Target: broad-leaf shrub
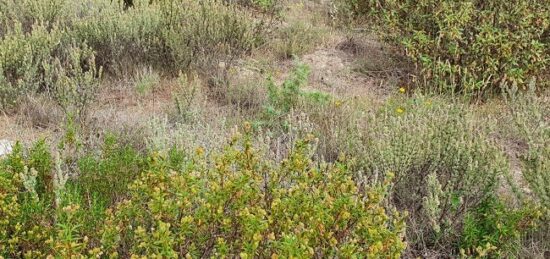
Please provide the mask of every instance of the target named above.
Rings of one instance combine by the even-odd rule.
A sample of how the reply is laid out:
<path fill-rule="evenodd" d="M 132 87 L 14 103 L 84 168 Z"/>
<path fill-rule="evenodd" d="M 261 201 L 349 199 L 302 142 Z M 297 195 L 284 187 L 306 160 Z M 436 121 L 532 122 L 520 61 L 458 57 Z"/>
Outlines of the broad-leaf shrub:
<path fill-rule="evenodd" d="M 148 156 L 146 163 L 139 163 L 139 168 L 130 167 L 141 174 L 125 189 L 109 190 L 104 181 L 117 188 L 126 181 L 127 174 L 116 176 L 111 172 L 122 172 L 123 165 L 135 164 L 135 154 L 119 147 L 111 139 L 105 146 L 101 157 L 84 159 L 81 163 L 82 172 L 79 176 L 74 175 L 59 185 L 59 176 L 54 175 L 54 191 L 36 185 L 41 174 L 37 170 L 52 170 L 52 162 L 45 146 L 41 142 L 27 154 L 19 144 L 7 159 L 0 161 L 0 255 L 7 257 L 82 257 L 106 256 L 110 257 L 149 256 L 174 257 L 203 257 L 238 256 L 242 258 L 263 257 L 348 257 L 361 256 L 398 258 L 406 247 L 402 237 L 405 230 L 404 217 L 394 209 L 387 205 L 386 195 L 392 181 L 391 173 L 379 184 L 371 185 L 356 181 L 354 173 L 344 164 L 317 163 L 311 159 L 312 151 L 309 144 L 313 137 L 298 141 L 286 159 L 277 162 L 267 158 L 253 148 L 249 134 L 251 126 L 247 124 L 245 136 L 236 135 L 221 153 L 209 157 L 201 147 L 193 154 L 183 156 L 177 151 L 166 153 L 155 152 Z M 126 192 L 125 199 L 110 206 L 105 202 L 116 190 Z M 55 203 L 34 194 L 36 190 L 57 196 Z"/>
<path fill-rule="evenodd" d="M 403 218 L 394 210 L 388 211 L 382 206 L 388 182 L 378 187 L 360 187 L 353 180 L 353 174 L 342 164 L 317 164 L 310 160 L 307 141 L 299 142 L 287 159 L 276 165 L 257 154 L 246 137 L 243 141 L 236 139 L 209 163 L 204 163 L 203 152 L 200 148 L 187 168 L 181 172 L 162 170 L 144 172 L 131 186 L 130 197 L 110 212 L 102 236 L 102 246 L 107 254 L 159 255 L 169 257 L 183 256 L 202 257 L 239 256 L 243 258 L 280 256 L 285 257 L 341 256 L 346 257 L 364 255 L 390 257 L 398 257 L 405 246 L 400 236 L 404 229 Z"/>
<path fill-rule="evenodd" d="M 516 84 L 526 87 L 526 81 L 532 76 L 539 76 L 548 67 L 550 48 L 548 35 L 550 28 L 550 5 L 548 1 L 532 0 L 514 0 L 510 1 L 492 0 L 471 0 L 467 1 L 439 0 L 341 0 L 336 2 L 341 15 L 349 18 L 363 20 L 380 24 L 384 30 L 389 31 L 389 36 L 403 47 L 406 53 L 420 68 L 420 75 L 423 80 L 422 86 L 441 91 L 474 93 L 496 91 L 500 91 L 503 85 Z"/>

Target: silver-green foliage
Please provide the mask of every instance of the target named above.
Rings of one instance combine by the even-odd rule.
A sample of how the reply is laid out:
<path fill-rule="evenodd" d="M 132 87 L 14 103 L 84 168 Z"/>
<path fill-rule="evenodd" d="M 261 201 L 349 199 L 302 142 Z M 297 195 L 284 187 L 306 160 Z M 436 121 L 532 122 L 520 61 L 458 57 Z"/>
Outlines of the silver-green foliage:
<path fill-rule="evenodd" d="M 131 72 L 137 67 L 149 66 L 170 71 L 196 69 L 210 72 L 221 63 L 228 64 L 239 56 L 248 52 L 261 42 L 263 25 L 261 19 L 255 19 L 249 14 L 234 6 L 212 0 L 199 2 L 188 0 L 158 1 L 134 1 L 134 6 L 126 11 L 115 1 L 106 0 L 74 1 L 63 0 L 45 1 L 24 0 L 20 2 L 7 1 L 0 4 L 0 105 L 3 110 L 17 103 L 19 97 L 38 92 L 48 92 L 43 64 L 58 58 L 63 69 L 75 69 L 64 67 L 71 64 L 63 50 L 76 45 L 88 45 L 95 54 L 95 66 L 102 67 L 111 74 Z"/>
<path fill-rule="evenodd" d="M 509 172 L 509 165 L 505 156 L 487 136 L 486 130 L 491 120 L 477 121 L 468 114 L 466 105 L 443 101 L 423 96 L 416 96 L 410 99 L 400 98 L 390 100 L 383 110 L 372 116 L 365 133 L 360 157 L 367 175 L 374 178 L 388 172 L 396 173 L 397 182 L 393 192 L 394 202 L 398 206 L 411 212 L 410 222 L 415 226 L 409 229 L 409 237 L 414 246 L 422 243 L 429 248 L 452 246 L 453 241 L 460 235 L 462 220 L 466 212 L 474 208 L 494 193 L 499 184 L 499 178 Z"/>
<path fill-rule="evenodd" d="M 514 125 L 515 130 L 514 135 L 520 138 L 519 140 L 527 145 L 527 151 L 523 153 L 521 157 L 523 164 L 522 173 L 535 197 L 547 210 L 550 209 L 550 125 L 548 116 L 550 109 L 548 93 L 542 93 L 539 97 L 535 92 L 534 82 L 531 82 L 530 92 L 523 94 L 518 94 L 513 91 L 509 96 L 509 104 L 511 108 L 513 121 L 509 124 Z"/>

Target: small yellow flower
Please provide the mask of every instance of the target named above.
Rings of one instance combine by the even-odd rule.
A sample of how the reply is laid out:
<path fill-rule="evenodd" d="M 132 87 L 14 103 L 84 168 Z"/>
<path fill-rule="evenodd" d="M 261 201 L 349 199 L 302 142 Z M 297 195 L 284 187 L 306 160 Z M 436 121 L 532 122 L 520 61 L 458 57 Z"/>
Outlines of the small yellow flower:
<path fill-rule="evenodd" d="M 335 107 L 337 107 L 337 108 L 341 106 L 342 104 L 343 103 L 339 100 L 336 100 L 335 103 Z"/>
<path fill-rule="evenodd" d="M 262 240 L 262 236 L 261 233 L 257 233 L 253 235 L 253 240 L 256 241 L 260 241 Z"/>
<path fill-rule="evenodd" d="M 406 88 L 402 87 L 400 87 L 399 90 L 399 92 L 403 94 L 404 93 L 406 92 Z"/>
<path fill-rule="evenodd" d="M 396 111 L 399 115 L 400 114 L 404 113 L 404 109 L 402 108 L 397 108 Z"/>
<path fill-rule="evenodd" d="M 199 146 L 196 150 L 196 154 L 199 156 L 202 156 L 204 153 L 204 148 L 200 147 Z"/>
<path fill-rule="evenodd" d="M 244 129 L 246 133 L 250 133 L 252 128 L 252 127 L 251 123 L 247 121 L 247 122 L 244 123 Z"/>

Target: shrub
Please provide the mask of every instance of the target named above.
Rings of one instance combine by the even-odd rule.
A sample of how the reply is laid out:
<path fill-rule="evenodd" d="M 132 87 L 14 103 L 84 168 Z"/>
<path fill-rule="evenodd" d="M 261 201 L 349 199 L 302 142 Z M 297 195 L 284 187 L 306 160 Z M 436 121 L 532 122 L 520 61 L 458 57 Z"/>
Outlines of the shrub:
<path fill-rule="evenodd" d="M 387 205 L 385 196 L 391 183 L 391 174 L 380 184 L 368 186 L 353 181 L 354 173 L 344 164 L 315 163 L 310 158 L 312 151 L 309 144 L 313 137 L 297 142 L 287 159 L 281 162 L 272 161 L 253 149 L 251 142 L 250 125 L 245 125 L 246 135 L 236 135 L 222 153 L 207 157 L 201 147 L 193 154 L 185 155 L 175 150 L 165 154 L 154 152 L 137 168 L 125 166 L 135 164 L 134 155 L 110 141 L 106 145 L 101 158 L 86 158 L 81 164 L 83 175 L 63 180 L 54 175 L 54 191 L 57 202 L 43 201 L 32 194 L 35 174 L 34 169 L 28 170 L 30 164 L 44 169 L 46 159 L 26 159 L 30 157 L 45 157 L 41 143 L 27 156 L 20 145 L 15 146 L 13 153 L 0 163 L 0 225 L 0 255 L 9 257 L 126 256 L 202 257 L 207 256 L 274 257 L 322 257 L 326 256 L 347 257 L 366 255 L 374 257 L 399 257 L 405 247 L 402 235 L 405 227 L 402 215 Z M 112 186 L 118 187 L 134 178 L 127 191 L 128 197 L 108 209 L 101 199 L 110 195 Z M 116 174 L 126 169 L 130 172 L 141 172 L 137 178 Z"/>
<path fill-rule="evenodd" d="M 243 6 L 250 7 L 258 8 L 264 11 L 267 11 L 274 12 L 278 10 L 278 5 L 280 1 L 278 0 L 223 0 L 230 3 L 235 3 Z"/>
<path fill-rule="evenodd" d="M 309 102 L 314 103 L 321 103 L 319 104 L 327 103 L 330 98 L 330 96 L 324 93 L 316 91 L 304 91 L 303 88 L 307 85 L 310 72 L 308 65 L 298 63 L 290 73 L 289 77 L 283 82 L 281 86 L 277 86 L 271 78 L 269 78 L 267 89 L 268 91 L 268 98 L 265 110 L 268 118 L 273 119 L 281 118 L 300 104 Z"/>
<path fill-rule="evenodd" d="M 462 105 L 422 96 L 415 96 L 408 100 L 399 97 L 392 99 L 378 112 L 370 118 L 362 138 L 363 147 L 359 146 L 358 157 L 366 176 L 371 179 L 376 179 L 381 172 L 394 172 L 396 176 L 396 184 L 392 192 L 393 200 L 398 208 L 409 211 L 411 216 L 409 222 L 412 227 L 408 229 L 408 239 L 412 253 L 425 250 L 456 251 L 461 234 L 465 215 L 487 200 L 497 189 L 501 178 L 509 173 L 509 166 L 505 156 L 487 136 L 487 129 L 492 124 L 489 119 L 480 124 L 468 115 L 467 108 Z"/>
<path fill-rule="evenodd" d="M 116 1 L 105 0 L 77 1 L 55 0 L 51 6 L 40 2 L 26 0 L 19 4 L 14 1 L 8 1 L 0 14 L 1 24 L 7 26 L 1 30 L 0 47 L 0 105 L 2 109 L 10 108 L 17 104 L 19 97 L 32 93 L 49 91 L 50 83 L 63 83 L 44 71 L 50 67 L 60 73 L 70 73 L 62 76 L 65 81 L 77 82 L 83 80 L 81 74 L 95 72 L 97 78 L 100 66 L 112 74 L 133 73 L 136 67 L 150 67 L 162 69 L 167 72 L 192 69 L 201 72 L 217 75 L 223 80 L 223 76 L 236 58 L 248 53 L 262 42 L 264 25 L 262 19 L 255 18 L 250 14 L 232 5 L 227 5 L 214 0 L 204 1 L 156 1 L 150 4 L 143 4 L 149 1 L 135 1 L 133 8 L 123 11 Z M 79 71 L 71 59 L 79 55 L 67 53 L 66 49 L 80 48 L 83 53 L 81 59 L 89 59 L 91 52 L 95 53 L 94 57 L 95 67 L 80 59 L 88 67 L 82 67 L 83 71 Z M 73 77 L 72 72 L 79 74 Z"/>
<path fill-rule="evenodd" d="M 234 7 L 228 6 L 210 0 L 199 3 L 195 1 L 188 1 L 184 4 L 172 7 L 168 11 L 179 14 L 172 19 L 169 27 L 163 31 L 165 43 L 178 67 L 183 69 L 189 67 L 216 70 L 221 67 L 229 68 L 236 57 L 247 53 L 261 42 L 263 26 L 262 21 L 256 21 L 248 14 Z"/>
<path fill-rule="evenodd" d="M 114 136 L 107 136 L 102 147 L 100 154 L 88 154 L 78 160 L 78 166 L 80 174 L 77 180 L 79 187 L 86 197 L 102 197 L 105 204 L 112 204 L 125 198 L 128 191 L 127 186 L 139 176 L 138 173 L 142 162 L 137 153 L 130 147 L 119 144 Z"/>
<path fill-rule="evenodd" d="M 160 82 L 160 75 L 156 72 L 154 71 L 150 68 L 146 69 L 144 69 L 135 76 L 135 89 L 139 94 L 144 95 L 151 93 L 153 91 L 155 86 Z"/>
<path fill-rule="evenodd" d="M 193 78 L 189 78 L 185 73 L 180 72 L 176 82 L 178 87 L 174 95 L 175 106 L 176 110 L 176 119 L 178 120 L 187 121 L 193 118 L 193 116 L 196 111 L 194 106 L 197 98 L 200 94 L 200 83 L 196 75 L 193 76 Z"/>
<path fill-rule="evenodd" d="M 17 103 L 19 98 L 25 94 L 40 91 L 44 83 L 43 63 L 49 61 L 52 54 L 59 46 L 59 42 L 61 38 L 61 32 L 55 28 L 48 31 L 44 25 L 37 24 L 33 28 L 32 32 L 25 34 L 20 24 L 15 24 L 0 42 L 0 107 L 5 110 L 12 107 Z"/>
<path fill-rule="evenodd" d="M 550 168 L 550 146 L 548 142 L 550 138 L 550 132 L 547 118 L 545 116 L 550 113 L 550 106 L 548 100 L 548 94 L 543 92 L 539 97 L 535 92 L 534 82 L 532 82 L 529 92 L 523 94 L 519 94 L 512 90 L 507 96 L 511 117 L 507 120 L 503 120 L 502 128 L 512 128 L 512 135 L 515 141 L 519 143 L 524 147 L 518 155 L 520 163 L 519 167 L 526 186 L 522 186 L 528 195 L 526 195 L 528 200 L 536 202 L 542 209 L 543 215 L 541 219 L 541 227 L 535 231 L 524 233 L 525 247 L 533 247 L 539 250 L 546 251 L 550 249 L 550 245 L 547 241 L 550 237 Z"/>
<path fill-rule="evenodd" d="M 298 143 L 291 155 L 279 165 L 268 162 L 253 150 L 246 136 L 244 142 L 234 139 L 224 152 L 212 159 L 213 164 L 203 162 L 203 149 L 198 149 L 195 158 L 183 172 L 165 171 L 145 172 L 131 187 L 131 197 L 110 212 L 102 236 L 102 245 L 107 254 L 119 254 L 206 257 L 212 256 L 269 257 L 353 256 L 362 255 L 398 257 L 404 246 L 399 236 L 403 226 L 399 214 L 386 212 L 382 204 L 385 186 L 371 187 L 360 190 L 352 180 L 352 173 L 343 165 L 321 165 L 313 163 L 308 157 L 309 152 L 306 141 Z"/>
<path fill-rule="evenodd" d="M 286 59 L 290 58 L 304 54 L 314 48 L 316 43 L 321 40 L 322 33 L 320 29 L 316 28 L 310 24 L 299 21 L 300 22 L 294 22 L 283 28 L 279 32 L 279 39 L 273 43 L 276 54 L 281 58 Z"/>
<path fill-rule="evenodd" d="M 513 90 L 507 95 L 509 107 L 512 115 L 510 121 L 507 121 L 509 127 L 512 125 L 514 135 L 523 143 L 527 145 L 527 150 L 520 155 L 523 164 L 522 169 L 523 176 L 527 181 L 531 190 L 540 204 L 550 210 L 550 148 L 548 144 L 550 137 L 550 129 L 546 116 L 550 111 L 550 105 L 548 105 L 547 95 L 538 96 L 535 92 L 534 82 L 532 82 L 529 93 L 523 94 L 518 94 Z"/>
<path fill-rule="evenodd" d="M 463 1 L 458 2 L 450 0 L 441 1 L 431 0 L 371 0 L 367 1 L 343 0 L 338 2 L 342 13 L 350 14 L 354 18 L 374 21 L 390 31 L 390 38 L 400 44 L 411 59 L 421 67 L 420 77 L 426 82 L 422 86 L 441 91 L 472 93 L 483 93 L 501 91 L 502 85 L 517 84 L 526 88 L 526 80 L 533 76 L 538 76 L 547 68 L 550 47 L 547 35 L 550 27 L 550 13 L 549 6 L 545 1 L 527 0 L 502 1 L 496 0 L 487 1 L 483 0 Z"/>
<path fill-rule="evenodd" d="M 97 68 L 93 51 L 85 44 L 81 46 L 67 46 L 61 55 L 62 62 L 59 58 L 55 58 L 47 63 L 43 63 L 44 75 L 44 85 L 50 94 L 67 116 L 80 121 L 85 117 L 90 104 L 94 102 L 99 86 L 99 79 L 102 74 L 102 68 Z"/>
<path fill-rule="evenodd" d="M 463 235 L 461 239 L 461 252 L 463 256 L 492 257 L 513 257 L 517 255 L 521 246 L 521 235 L 526 233 L 535 228 L 535 224 L 540 216 L 538 210 L 527 207 L 519 209 L 511 209 L 504 204 L 497 198 L 493 197 L 488 199 L 482 203 L 474 210 L 469 212 L 465 218 L 464 224 Z"/>

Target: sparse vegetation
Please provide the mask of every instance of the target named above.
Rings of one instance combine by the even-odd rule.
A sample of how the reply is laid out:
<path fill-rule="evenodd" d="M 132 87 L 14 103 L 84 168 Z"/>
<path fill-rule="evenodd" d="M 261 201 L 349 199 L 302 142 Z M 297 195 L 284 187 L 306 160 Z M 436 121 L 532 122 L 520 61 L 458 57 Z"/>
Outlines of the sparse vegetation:
<path fill-rule="evenodd" d="M 550 254 L 550 108 L 548 82 L 550 4 L 533 0 L 498 1 L 370 0 L 297 1 L 279 0 L 84 0 L 20 1 L 0 1 L 0 197 L 0 258 L 84 257 L 113 258 L 155 257 L 178 258 L 440 258 L 469 257 L 542 258 Z"/>

